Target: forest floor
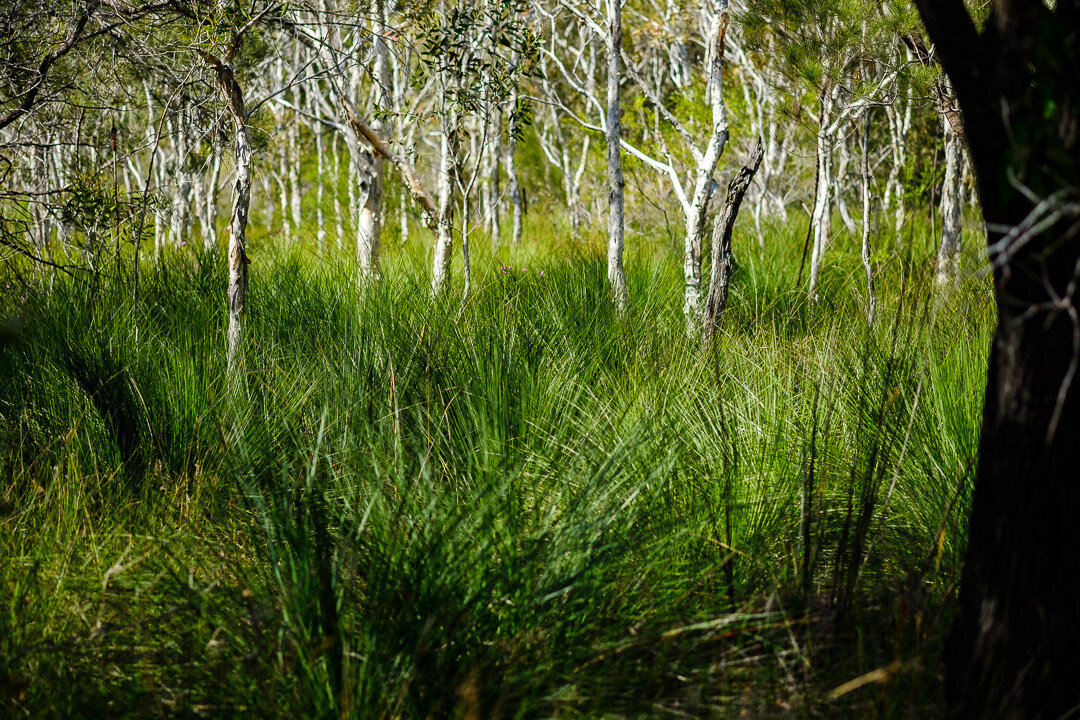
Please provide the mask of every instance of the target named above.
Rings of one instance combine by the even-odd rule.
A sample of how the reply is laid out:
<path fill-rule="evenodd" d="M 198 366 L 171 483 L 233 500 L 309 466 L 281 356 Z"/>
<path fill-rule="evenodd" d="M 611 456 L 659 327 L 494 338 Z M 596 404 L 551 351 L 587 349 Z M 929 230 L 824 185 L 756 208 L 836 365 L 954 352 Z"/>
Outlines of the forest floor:
<path fill-rule="evenodd" d="M 183 248 L 142 264 L 138 302 L 132 303 L 130 277 L 65 279 L 2 291 L 0 344 L 0 714 L 6 717 L 204 716 L 409 718 L 570 717 L 940 717 L 941 650 L 961 564 L 993 312 L 989 280 L 975 271 L 948 288 L 935 288 L 930 253 L 877 253 L 879 305 L 875 326 L 867 330 L 862 270 L 853 241 L 830 247 L 819 302 L 810 304 L 798 282 L 803 228 L 771 230 L 762 249 L 749 238 L 736 246 L 738 265 L 720 335 L 708 347 L 683 333 L 680 261 L 667 251 L 628 257 L 631 306 L 619 317 L 609 299 L 601 250 L 584 244 L 539 242 L 492 252 L 474 238 L 474 293 L 430 299 L 426 249 L 388 247 L 381 282 L 360 292 L 352 265 L 298 249 L 255 248 L 242 374 L 230 382 L 225 365 L 224 263 Z"/>

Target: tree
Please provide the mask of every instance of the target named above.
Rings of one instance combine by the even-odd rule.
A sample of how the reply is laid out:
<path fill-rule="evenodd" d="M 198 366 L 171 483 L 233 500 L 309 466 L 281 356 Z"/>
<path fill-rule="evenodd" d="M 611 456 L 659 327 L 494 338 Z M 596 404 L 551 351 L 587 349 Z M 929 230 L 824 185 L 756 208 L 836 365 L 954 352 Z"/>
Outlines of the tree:
<path fill-rule="evenodd" d="M 976 481 L 958 610 L 946 649 L 948 700 L 955 717 L 1054 718 L 1075 716 L 1080 704 L 1080 630 L 1075 589 L 1080 572 L 1080 546 L 1072 529 L 1080 504 L 1080 396 L 1074 382 L 1080 358 L 1080 317 L 1074 304 L 1080 272 L 1080 152 L 1080 1 L 1058 0 L 1052 9 L 1038 0 L 994 0 L 984 21 L 977 24 L 960 0 L 917 0 L 919 11 L 955 91 L 964 119 L 965 135 L 983 209 L 998 317 L 988 370 Z"/>
<path fill-rule="evenodd" d="M 585 105 L 594 112 L 598 122 L 590 123 L 573 111 L 554 91 L 554 85 L 550 82 L 545 86 L 550 97 L 568 115 L 576 120 L 581 126 L 604 135 L 605 139 L 609 213 L 607 251 L 607 272 L 609 284 L 617 309 L 622 312 L 627 305 L 629 294 L 623 260 L 625 223 L 624 216 L 625 181 L 623 176 L 621 151 L 628 146 L 622 138 L 622 113 L 620 89 L 622 80 L 622 0 L 606 0 L 603 7 L 591 2 L 580 8 L 567 0 L 561 0 L 558 5 L 590 29 L 596 42 L 603 43 L 606 66 L 606 102 L 601 102 L 595 87 L 596 58 L 592 43 L 587 41 L 576 49 L 570 47 L 568 38 L 559 38 L 555 12 L 548 14 L 552 29 L 552 48 L 546 55 L 557 65 L 564 80 L 582 99 Z M 569 63 L 562 61 L 553 50 L 558 40 L 569 59 Z"/>
<path fill-rule="evenodd" d="M 814 129 L 815 141 L 814 201 L 811 213 L 809 295 L 816 299 L 822 261 L 831 238 L 832 209 L 835 204 L 852 233 L 856 228 L 841 194 L 843 170 L 848 155 L 844 130 L 873 106 L 885 105 L 892 118 L 896 87 L 906 66 L 893 57 L 889 44 L 907 29 L 909 19 L 904 11 L 905 4 L 894 0 L 878 5 L 838 1 L 772 0 L 755 6 L 742 15 L 748 36 L 762 48 L 780 54 L 778 69 L 794 102 L 810 104 L 808 94 L 813 92 L 816 111 L 813 118 L 806 118 Z M 833 151 L 839 148 L 842 157 L 839 174 L 833 168 Z M 894 135 L 894 148 L 903 148 L 902 139 Z M 895 168 L 903 162 L 903 154 L 896 154 Z"/>
<path fill-rule="evenodd" d="M 433 112 L 440 125 L 440 153 L 437 201 L 437 236 L 433 263 L 432 290 L 436 295 L 444 285 L 450 270 L 454 214 L 453 197 L 460 193 L 463 211 L 460 230 L 466 294 L 470 285 L 469 245 L 470 226 L 469 209 L 486 148 L 489 143 L 488 130 L 498 126 L 490 121 L 502 105 L 507 104 L 508 153 L 512 154 L 525 126 L 531 121 L 531 105 L 517 92 L 520 81 L 531 73 L 538 54 L 537 40 L 527 19 L 526 6 L 518 0 L 493 0 L 479 4 L 461 0 L 450 6 L 443 0 L 438 11 L 422 33 L 421 65 L 436 83 L 437 96 Z M 515 207 L 515 243 L 520 236 L 522 207 L 512 159 L 507 156 L 510 190 Z M 472 158 L 463 148 L 469 120 L 473 120 L 483 137 Z"/>
<path fill-rule="evenodd" d="M 764 155 L 761 139 L 759 138 L 750 162 L 740 170 L 730 183 L 724 207 L 714 220 L 712 244 L 712 258 L 711 273 L 703 316 L 703 335 L 706 340 L 711 340 L 718 326 L 720 317 L 725 307 L 733 263 L 731 244 L 734 223 L 745 193 L 762 162 Z"/>
<path fill-rule="evenodd" d="M 249 262 L 246 251 L 247 240 L 246 233 L 251 197 L 252 145 L 248 128 L 249 115 L 245 108 L 244 94 L 236 78 L 231 62 L 231 52 L 223 60 L 208 52 L 203 52 L 204 60 L 214 69 L 219 87 L 235 130 L 234 144 L 235 174 L 233 201 L 229 225 L 228 266 L 229 275 L 227 295 L 228 301 L 227 361 L 230 371 L 237 366 L 242 345 L 244 319 L 248 286 L 248 268 Z"/>

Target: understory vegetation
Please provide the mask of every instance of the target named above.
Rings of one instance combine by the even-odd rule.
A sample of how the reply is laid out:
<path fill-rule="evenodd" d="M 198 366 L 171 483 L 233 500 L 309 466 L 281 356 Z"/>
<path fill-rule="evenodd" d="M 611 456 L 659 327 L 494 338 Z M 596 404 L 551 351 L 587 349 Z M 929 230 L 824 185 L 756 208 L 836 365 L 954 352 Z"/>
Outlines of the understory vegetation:
<path fill-rule="evenodd" d="M 737 269 L 721 331 L 709 346 L 685 336 L 680 260 L 667 249 L 628 255 L 629 307 L 616 313 L 600 244 L 528 233 L 525 246 L 492 251 L 474 239 L 472 292 L 430 297 L 430 250 L 420 242 L 388 251 L 379 282 L 357 290 L 354 264 L 263 241 L 255 250 L 243 360 L 236 381 L 225 372 L 225 262 L 183 247 L 143 266 L 134 305 L 130 279 L 48 276 L 5 291 L 0 368 L 0 714 L 8 717 L 203 716 L 415 718 L 703 716 L 926 717 L 942 710 L 940 654 L 961 565 L 993 313 L 989 279 L 971 269 L 946 289 L 935 286 L 932 252 L 885 247 L 877 252 L 878 320 L 867 330 L 863 273 L 854 239 L 837 239 L 815 304 L 798 282 L 806 227 L 769 227 L 763 247 L 737 237 Z"/>

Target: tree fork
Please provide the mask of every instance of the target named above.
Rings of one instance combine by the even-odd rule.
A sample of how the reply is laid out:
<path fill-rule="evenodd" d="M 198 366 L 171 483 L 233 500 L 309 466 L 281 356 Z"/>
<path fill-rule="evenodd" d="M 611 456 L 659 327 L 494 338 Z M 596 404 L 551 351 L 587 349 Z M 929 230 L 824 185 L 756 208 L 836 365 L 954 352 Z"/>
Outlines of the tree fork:
<path fill-rule="evenodd" d="M 734 224 L 744 196 L 764 157 L 763 143 L 759 136 L 754 151 L 749 162 L 743 166 L 729 184 L 725 205 L 714 221 L 712 243 L 712 265 L 703 321 L 704 338 L 707 342 L 714 336 L 719 324 L 719 319 L 725 308 L 732 267 L 732 257 L 731 242 Z"/>

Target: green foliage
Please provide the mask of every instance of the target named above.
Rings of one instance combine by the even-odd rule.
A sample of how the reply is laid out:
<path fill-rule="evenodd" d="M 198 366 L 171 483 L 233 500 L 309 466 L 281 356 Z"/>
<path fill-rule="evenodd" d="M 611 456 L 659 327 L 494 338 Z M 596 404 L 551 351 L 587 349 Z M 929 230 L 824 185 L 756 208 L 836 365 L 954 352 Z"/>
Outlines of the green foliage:
<path fill-rule="evenodd" d="M 509 99 L 521 80 L 535 73 L 540 51 L 540 38 L 523 18 L 529 8 L 519 0 L 478 3 L 461 2 L 438 14 L 432 14 L 421 28 L 418 38 L 423 72 L 442 79 L 445 104 L 461 115 L 486 116 Z M 526 97 L 519 97 L 507 111 L 507 127 L 512 138 L 523 139 L 525 127 L 532 122 L 531 104 Z M 442 107 L 433 112 L 446 112 Z"/>
<path fill-rule="evenodd" d="M 992 313 L 986 281 L 974 278 L 943 298 L 932 293 L 932 269 L 881 254 L 879 326 L 865 331 L 857 251 L 836 247 L 816 307 L 795 286 L 804 228 L 774 227 L 765 251 L 736 244 L 740 262 L 722 334 L 711 348 L 700 347 L 681 332 L 681 276 L 674 256 L 630 257 L 631 306 L 623 318 L 614 313 L 599 252 L 524 248 L 494 258 L 476 250 L 472 296 L 430 301 L 424 247 L 398 250 L 378 286 L 356 291 L 351 265 L 260 247 L 250 296 L 244 391 L 229 393 L 224 373 L 225 269 L 213 257 L 177 252 L 145 268 L 136 307 L 125 284 L 57 281 L 53 290 L 4 300 L 19 326 L 0 340 L 0 526 L 0 591 L 11 600 L 0 614 L 0 703 L 6 715 L 182 714 L 375 717 L 647 715 L 666 712 L 775 715 L 779 703 L 805 714 L 881 716 L 936 712 L 940 609 L 958 575 Z M 842 682 L 896 660 L 904 664 L 888 693 L 870 687 L 834 702 L 824 695 Z"/>
<path fill-rule="evenodd" d="M 771 65 L 785 80 L 785 90 L 795 96 L 809 90 L 816 95 L 840 85 L 848 96 L 856 98 L 873 94 L 881 68 L 897 67 L 901 84 L 909 72 L 919 72 L 919 65 L 903 63 L 896 50 L 901 36 L 919 33 L 919 18 L 912 4 L 906 0 L 891 0 L 877 5 L 854 0 L 830 0 L 826 2 L 799 0 L 771 0 L 764 3 L 758 3 L 739 14 L 739 21 L 743 26 L 748 50 L 756 54 L 760 62 Z"/>

